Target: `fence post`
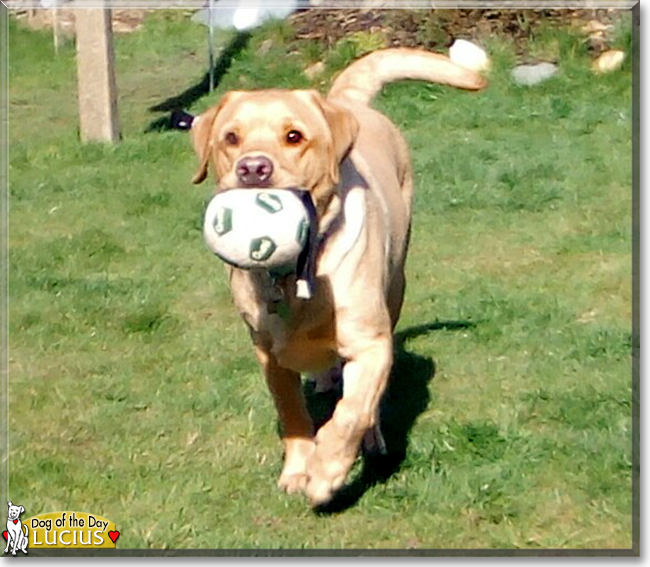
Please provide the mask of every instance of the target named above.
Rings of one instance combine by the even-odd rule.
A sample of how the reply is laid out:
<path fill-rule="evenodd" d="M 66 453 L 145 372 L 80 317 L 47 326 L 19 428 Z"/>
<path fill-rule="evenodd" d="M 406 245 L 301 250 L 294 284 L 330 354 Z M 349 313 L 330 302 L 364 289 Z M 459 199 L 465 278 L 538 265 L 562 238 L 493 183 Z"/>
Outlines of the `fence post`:
<path fill-rule="evenodd" d="M 120 133 L 114 63 L 114 51 L 112 33 L 111 10 L 107 8 L 80 8 L 75 10 L 79 113 L 80 125 L 80 137 L 83 142 L 100 141 L 114 143 L 120 140 Z"/>

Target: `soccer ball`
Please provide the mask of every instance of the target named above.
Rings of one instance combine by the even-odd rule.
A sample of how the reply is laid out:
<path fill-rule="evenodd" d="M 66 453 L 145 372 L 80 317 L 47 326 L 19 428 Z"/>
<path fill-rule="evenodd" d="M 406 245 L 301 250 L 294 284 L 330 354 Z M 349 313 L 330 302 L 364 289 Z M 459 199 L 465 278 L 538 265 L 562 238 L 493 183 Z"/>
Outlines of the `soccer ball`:
<path fill-rule="evenodd" d="M 236 267 L 247 269 L 255 268 L 280 269 L 295 267 L 299 256 L 307 243 L 310 226 L 310 218 L 307 209 L 300 198 L 295 192 L 284 189 L 230 189 L 217 194 L 208 205 L 204 221 L 204 239 L 210 250 L 222 260 Z"/>

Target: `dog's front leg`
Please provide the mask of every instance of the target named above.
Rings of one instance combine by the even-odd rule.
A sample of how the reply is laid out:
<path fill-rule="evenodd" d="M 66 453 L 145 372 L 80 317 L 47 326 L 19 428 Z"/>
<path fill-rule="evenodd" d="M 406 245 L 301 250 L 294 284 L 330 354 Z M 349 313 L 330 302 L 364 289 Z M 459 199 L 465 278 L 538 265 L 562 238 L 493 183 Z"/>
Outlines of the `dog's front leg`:
<path fill-rule="evenodd" d="M 307 463 L 314 450 L 313 429 L 313 424 L 307 409 L 302 389 L 301 378 L 299 373 L 281 367 L 273 355 L 260 346 L 256 346 L 256 354 L 261 364 L 279 416 L 285 453 L 283 468 L 278 481 L 278 486 L 289 493 L 293 493 L 304 490 L 307 482 Z"/>
<path fill-rule="evenodd" d="M 338 403 L 332 417 L 317 433 L 315 451 L 309 462 L 307 471 L 309 479 L 305 492 L 313 505 L 318 505 L 329 501 L 336 490 L 341 487 L 357 455 L 361 441 L 367 431 L 377 425 L 378 405 L 387 383 L 392 363 L 392 340 L 390 330 L 352 351 L 343 369 L 343 397 Z"/>

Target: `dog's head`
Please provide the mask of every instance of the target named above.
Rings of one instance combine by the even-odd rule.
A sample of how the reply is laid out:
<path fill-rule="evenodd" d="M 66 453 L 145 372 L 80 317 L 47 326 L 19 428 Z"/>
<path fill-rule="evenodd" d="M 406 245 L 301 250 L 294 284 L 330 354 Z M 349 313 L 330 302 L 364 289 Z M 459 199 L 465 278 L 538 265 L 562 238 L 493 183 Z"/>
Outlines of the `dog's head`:
<path fill-rule="evenodd" d="M 219 188 L 224 189 L 239 187 L 301 187 L 309 190 L 316 205 L 320 211 L 329 200 L 339 179 L 339 165 L 352 147 L 358 131 L 358 123 L 350 111 L 324 98 L 314 90 L 265 90 L 248 92 L 237 91 L 226 94 L 217 105 L 196 118 L 192 126 L 193 145 L 201 161 L 193 181 L 199 183 L 206 179 L 210 165 L 214 168 Z"/>
<path fill-rule="evenodd" d="M 22 506 L 14 506 L 11 501 L 8 501 L 8 519 L 11 520 L 15 520 L 19 518 L 20 516 L 24 511 L 24 507 Z"/>

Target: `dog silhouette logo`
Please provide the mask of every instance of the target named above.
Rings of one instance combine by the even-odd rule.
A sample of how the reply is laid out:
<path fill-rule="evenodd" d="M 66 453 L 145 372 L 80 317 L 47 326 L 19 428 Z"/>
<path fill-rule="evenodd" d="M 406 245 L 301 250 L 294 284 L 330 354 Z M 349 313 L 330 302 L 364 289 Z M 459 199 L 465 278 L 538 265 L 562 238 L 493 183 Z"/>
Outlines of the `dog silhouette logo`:
<path fill-rule="evenodd" d="M 20 516 L 25 510 L 23 506 L 15 506 L 9 501 L 6 527 L 6 531 L 2 532 L 7 542 L 4 553 L 8 553 L 10 546 L 12 555 L 16 555 L 17 549 L 27 555 L 28 536 L 28 528 L 22 524 Z"/>

